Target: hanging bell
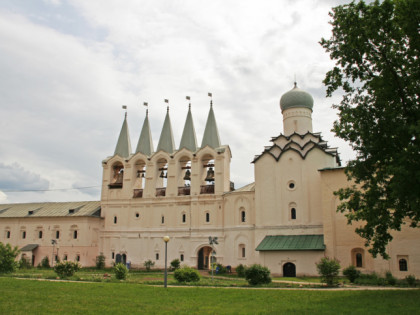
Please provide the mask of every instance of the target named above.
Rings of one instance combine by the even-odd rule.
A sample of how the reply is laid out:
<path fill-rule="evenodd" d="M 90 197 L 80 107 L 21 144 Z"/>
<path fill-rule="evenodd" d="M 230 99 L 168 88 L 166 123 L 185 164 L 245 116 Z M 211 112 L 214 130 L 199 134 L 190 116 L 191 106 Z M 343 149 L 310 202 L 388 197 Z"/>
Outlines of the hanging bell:
<path fill-rule="evenodd" d="M 166 178 L 167 177 L 163 169 L 160 175 L 160 178 Z"/>
<path fill-rule="evenodd" d="M 190 182 L 191 178 L 191 173 L 189 169 L 187 169 L 185 173 L 185 175 L 183 179 L 185 180 L 189 180 Z"/>
<path fill-rule="evenodd" d="M 207 172 L 207 177 L 206 175 L 205 181 L 209 182 L 213 182 L 214 180 L 214 171 L 212 167 L 210 167 Z"/>
<path fill-rule="evenodd" d="M 141 175 L 141 171 L 139 169 L 137 172 L 137 177 L 138 179 Z"/>

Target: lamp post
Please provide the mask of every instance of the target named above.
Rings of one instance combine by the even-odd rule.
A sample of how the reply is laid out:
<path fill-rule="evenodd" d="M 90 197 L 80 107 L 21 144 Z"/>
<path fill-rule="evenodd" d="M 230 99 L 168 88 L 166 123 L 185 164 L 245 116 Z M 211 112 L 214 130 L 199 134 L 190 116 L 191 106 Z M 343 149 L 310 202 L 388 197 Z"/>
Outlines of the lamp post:
<path fill-rule="evenodd" d="M 51 239 L 52 246 L 53 244 L 52 257 L 51 265 L 53 268 L 54 264 L 54 248 L 57 243 L 57 242 L 54 238 L 52 241 Z"/>
<path fill-rule="evenodd" d="M 164 236 L 163 239 L 165 243 L 165 263 L 164 280 L 164 288 L 167 288 L 167 243 L 169 242 L 170 238 L 169 236 Z"/>

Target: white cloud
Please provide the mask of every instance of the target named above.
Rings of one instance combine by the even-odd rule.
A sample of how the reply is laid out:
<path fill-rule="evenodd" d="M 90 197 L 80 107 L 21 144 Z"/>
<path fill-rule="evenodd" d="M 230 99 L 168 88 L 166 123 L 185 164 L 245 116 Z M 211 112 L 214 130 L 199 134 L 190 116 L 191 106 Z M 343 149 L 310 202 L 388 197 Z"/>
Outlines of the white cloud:
<path fill-rule="evenodd" d="M 153 139 L 156 147 L 166 110 L 162 99 L 169 98 L 176 145 L 179 143 L 187 111 L 186 94 L 192 97 L 192 110 L 197 132 L 197 139 L 200 145 L 209 106 L 208 92 L 213 92 L 215 112 L 222 142 L 231 146 L 233 156 L 230 175 L 239 187 L 253 180 L 252 156 L 260 153 L 272 137 L 282 132 L 282 118 L 278 103 L 281 95 L 291 89 L 295 75 L 300 87 L 311 92 L 315 99 L 314 130 L 323 132 L 325 138 L 345 152 L 345 159 L 352 155 L 347 146 L 333 138 L 330 132 L 335 113 L 331 108 L 332 99 L 325 99 L 322 79 L 332 63 L 318 43 L 322 36 L 329 36 L 328 13 L 333 1 L 215 1 L 204 3 L 193 1 L 124 1 L 74 1 L 46 1 L 53 4 L 30 15 L 26 6 L 12 12 L 0 9 L 0 75 L 1 115 L 8 118 L 2 128 L 8 132 L 0 135 L 0 142 L 5 149 L 0 150 L 0 159 L 8 164 L 15 162 L 47 178 L 53 188 L 88 186 L 101 183 L 101 160 L 113 153 L 123 117 L 120 105 L 129 105 L 128 119 L 134 150 L 144 117 L 143 101 L 149 101 Z M 68 200 L 91 198 L 94 193 L 68 192 L 45 193 L 45 198 Z M 57 24 L 56 11 L 60 4 L 72 6 L 72 10 L 60 10 L 61 19 L 79 27 L 78 32 L 72 33 Z"/>

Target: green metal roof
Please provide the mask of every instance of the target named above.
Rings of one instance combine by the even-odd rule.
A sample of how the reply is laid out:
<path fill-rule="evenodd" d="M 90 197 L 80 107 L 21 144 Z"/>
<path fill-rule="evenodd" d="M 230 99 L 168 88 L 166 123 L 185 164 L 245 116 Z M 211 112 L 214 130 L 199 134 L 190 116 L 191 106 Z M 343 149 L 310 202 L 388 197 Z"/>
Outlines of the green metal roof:
<path fill-rule="evenodd" d="M 175 148 L 173 135 L 171 123 L 169 113 L 169 107 L 168 107 L 166 116 L 164 122 L 158 145 L 156 152 L 160 151 L 161 150 L 171 154 L 175 151 Z"/>
<path fill-rule="evenodd" d="M 195 130 L 192 117 L 191 111 L 191 107 L 190 106 L 188 112 L 180 144 L 179 149 L 185 148 L 193 152 L 197 151 L 197 143 Z"/>
<path fill-rule="evenodd" d="M 61 217 L 65 216 L 72 217 L 100 217 L 100 209 L 101 211 L 100 201 L 85 201 L 83 202 L 56 202 L 34 203 L 0 204 L 0 218 L 33 217 Z"/>
<path fill-rule="evenodd" d="M 273 236 L 266 236 L 262 241 L 256 248 L 257 251 L 310 251 L 321 251 L 325 250 L 324 239 L 324 235 L 277 235 Z"/>
<path fill-rule="evenodd" d="M 36 244 L 29 244 L 27 245 L 26 245 L 19 250 L 22 252 L 27 252 L 32 251 L 38 247 L 40 245 Z"/>
<path fill-rule="evenodd" d="M 118 155 L 125 158 L 129 157 L 131 153 L 131 146 L 129 132 L 127 122 L 127 115 L 125 115 L 124 121 L 121 129 L 114 155 Z"/>
<path fill-rule="evenodd" d="M 148 116 L 148 112 L 146 112 L 146 116 L 143 125 L 139 139 L 136 150 L 136 153 L 139 152 L 149 156 L 153 154 L 153 143 L 152 138 L 149 121 Z"/>
<path fill-rule="evenodd" d="M 213 107 L 211 104 L 210 110 L 208 116 L 206 125 L 202 141 L 201 148 L 203 148 L 207 145 L 213 148 L 217 148 L 220 147 L 220 139 L 217 126 L 215 117 L 213 109 Z"/>

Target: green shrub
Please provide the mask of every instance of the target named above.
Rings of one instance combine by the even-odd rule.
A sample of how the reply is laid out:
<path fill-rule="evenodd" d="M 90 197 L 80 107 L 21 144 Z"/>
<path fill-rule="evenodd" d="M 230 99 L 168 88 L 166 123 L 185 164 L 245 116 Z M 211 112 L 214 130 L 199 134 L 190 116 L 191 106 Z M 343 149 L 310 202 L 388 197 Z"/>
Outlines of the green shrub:
<path fill-rule="evenodd" d="M 104 269 L 105 267 L 105 257 L 102 252 L 101 254 L 100 252 L 100 255 L 96 257 L 96 268 L 100 270 Z"/>
<path fill-rule="evenodd" d="M 362 274 L 355 280 L 355 284 L 364 285 L 368 285 L 385 286 L 387 283 L 386 279 L 378 276 L 374 271 L 373 273 L 369 274 Z"/>
<path fill-rule="evenodd" d="M 49 260 L 48 256 L 46 256 L 41 260 L 40 267 L 43 268 L 50 268 Z"/>
<path fill-rule="evenodd" d="M 127 265 L 125 265 L 121 263 L 119 263 L 114 266 L 115 277 L 120 280 L 124 280 L 127 278 L 128 274 L 128 270 L 126 266 Z"/>
<path fill-rule="evenodd" d="M 175 259 L 171 261 L 170 266 L 171 264 L 171 269 L 174 270 L 176 270 L 180 268 L 180 261 L 179 259 Z"/>
<path fill-rule="evenodd" d="M 262 266 L 258 264 L 255 264 L 246 269 L 245 274 L 245 278 L 248 282 L 249 284 L 254 286 L 257 285 L 263 284 L 267 284 L 271 282 L 270 271 L 267 267 Z"/>
<path fill-rule="evenodd" d="M 197 270 L 194 269 L 189 267 L 182 267 L 184 268 L 177 269 L 174 273 L 174 277 L 177 281 L 182 283 L 187 282 L 197 282 L 200 280 L 200 276 Z"/>
<path fill-rule="evenodd" d="M 21 258 L 18 263 L 18 268 L 21 269 L 28 269 L 32 268 L 32 266 L 29 260 L 24 257 L 21 257 Z"/>
<path fill-rule="evenodd" d="M 405 279 L 408 285 L 414 287 L 416 286 L 416 279 L 414 275 L 409 275 L 405 277 Z"/>
<path fill-rule="evenodd" d="M 360 277 L 361 273 L 355 266 L 351 265 L 350 266 L 344 269 L 343 271 L 343 275 L 352 283 L 354 283 L 356 279 Z"/>
<path fill-rule="evenodd" d="M 390 271 L 387 271 L 385 275 L 386 283 L 389 285 L 394 286 L 396 284 L 397 280 L 392 274 Z"/>
<path fill-rule="evenodd" d="M 54 265 L 54 270 L 59 277 L 61 278 L 65 278 L 73 276 L 75 272 L 77 272 L 81 267 L 79 263 L 78 262 L 64 261 L 62 262 L 57 262 L 55 266 Z"/>
<path fill-rule="evenodd" d="M 0 273 L 8 273 L 12 272 L 16 269 L 17 265 L 17 264 L 15 260 L 19 253 L 18 247 L 17 246 L 13 248 L 9 243 L 5 244 L 4 244 L 0 242 Z"/>
<path fill-rule="evenodd" d="M 222 274 L 226 274 L 227 272 L 227 268 L 221 264 L 219 262 L 216 266 L 215 270 L 217 274 L 221 275 Z"/>
<path fill-rule="evenodd" d="M 237 272 L 238 277 L 245 277 L 245 273 L 247 268 L 247 266 L 241 264 L 239 265 L 235 268 L 236 274 Z"/>
<path fill-rule="evenodd" d="M 338 276 L 340 268 L 340 266 L 339 261 L 334 258 L 324 257 L 317 263 L 316 264 L 318 272 L 321 277 L 321 281 L 325 283 L 329 286 L 332 286 L 338 284 Z"/>
<path fill-rule="evenodd" d="M 148 260 L 144 262 L 144 265 L 147 271 L 150 271 L 151 270 L 151 266 L 152 268 L 155 264 L 156 263 L 151 260 Z"/>

